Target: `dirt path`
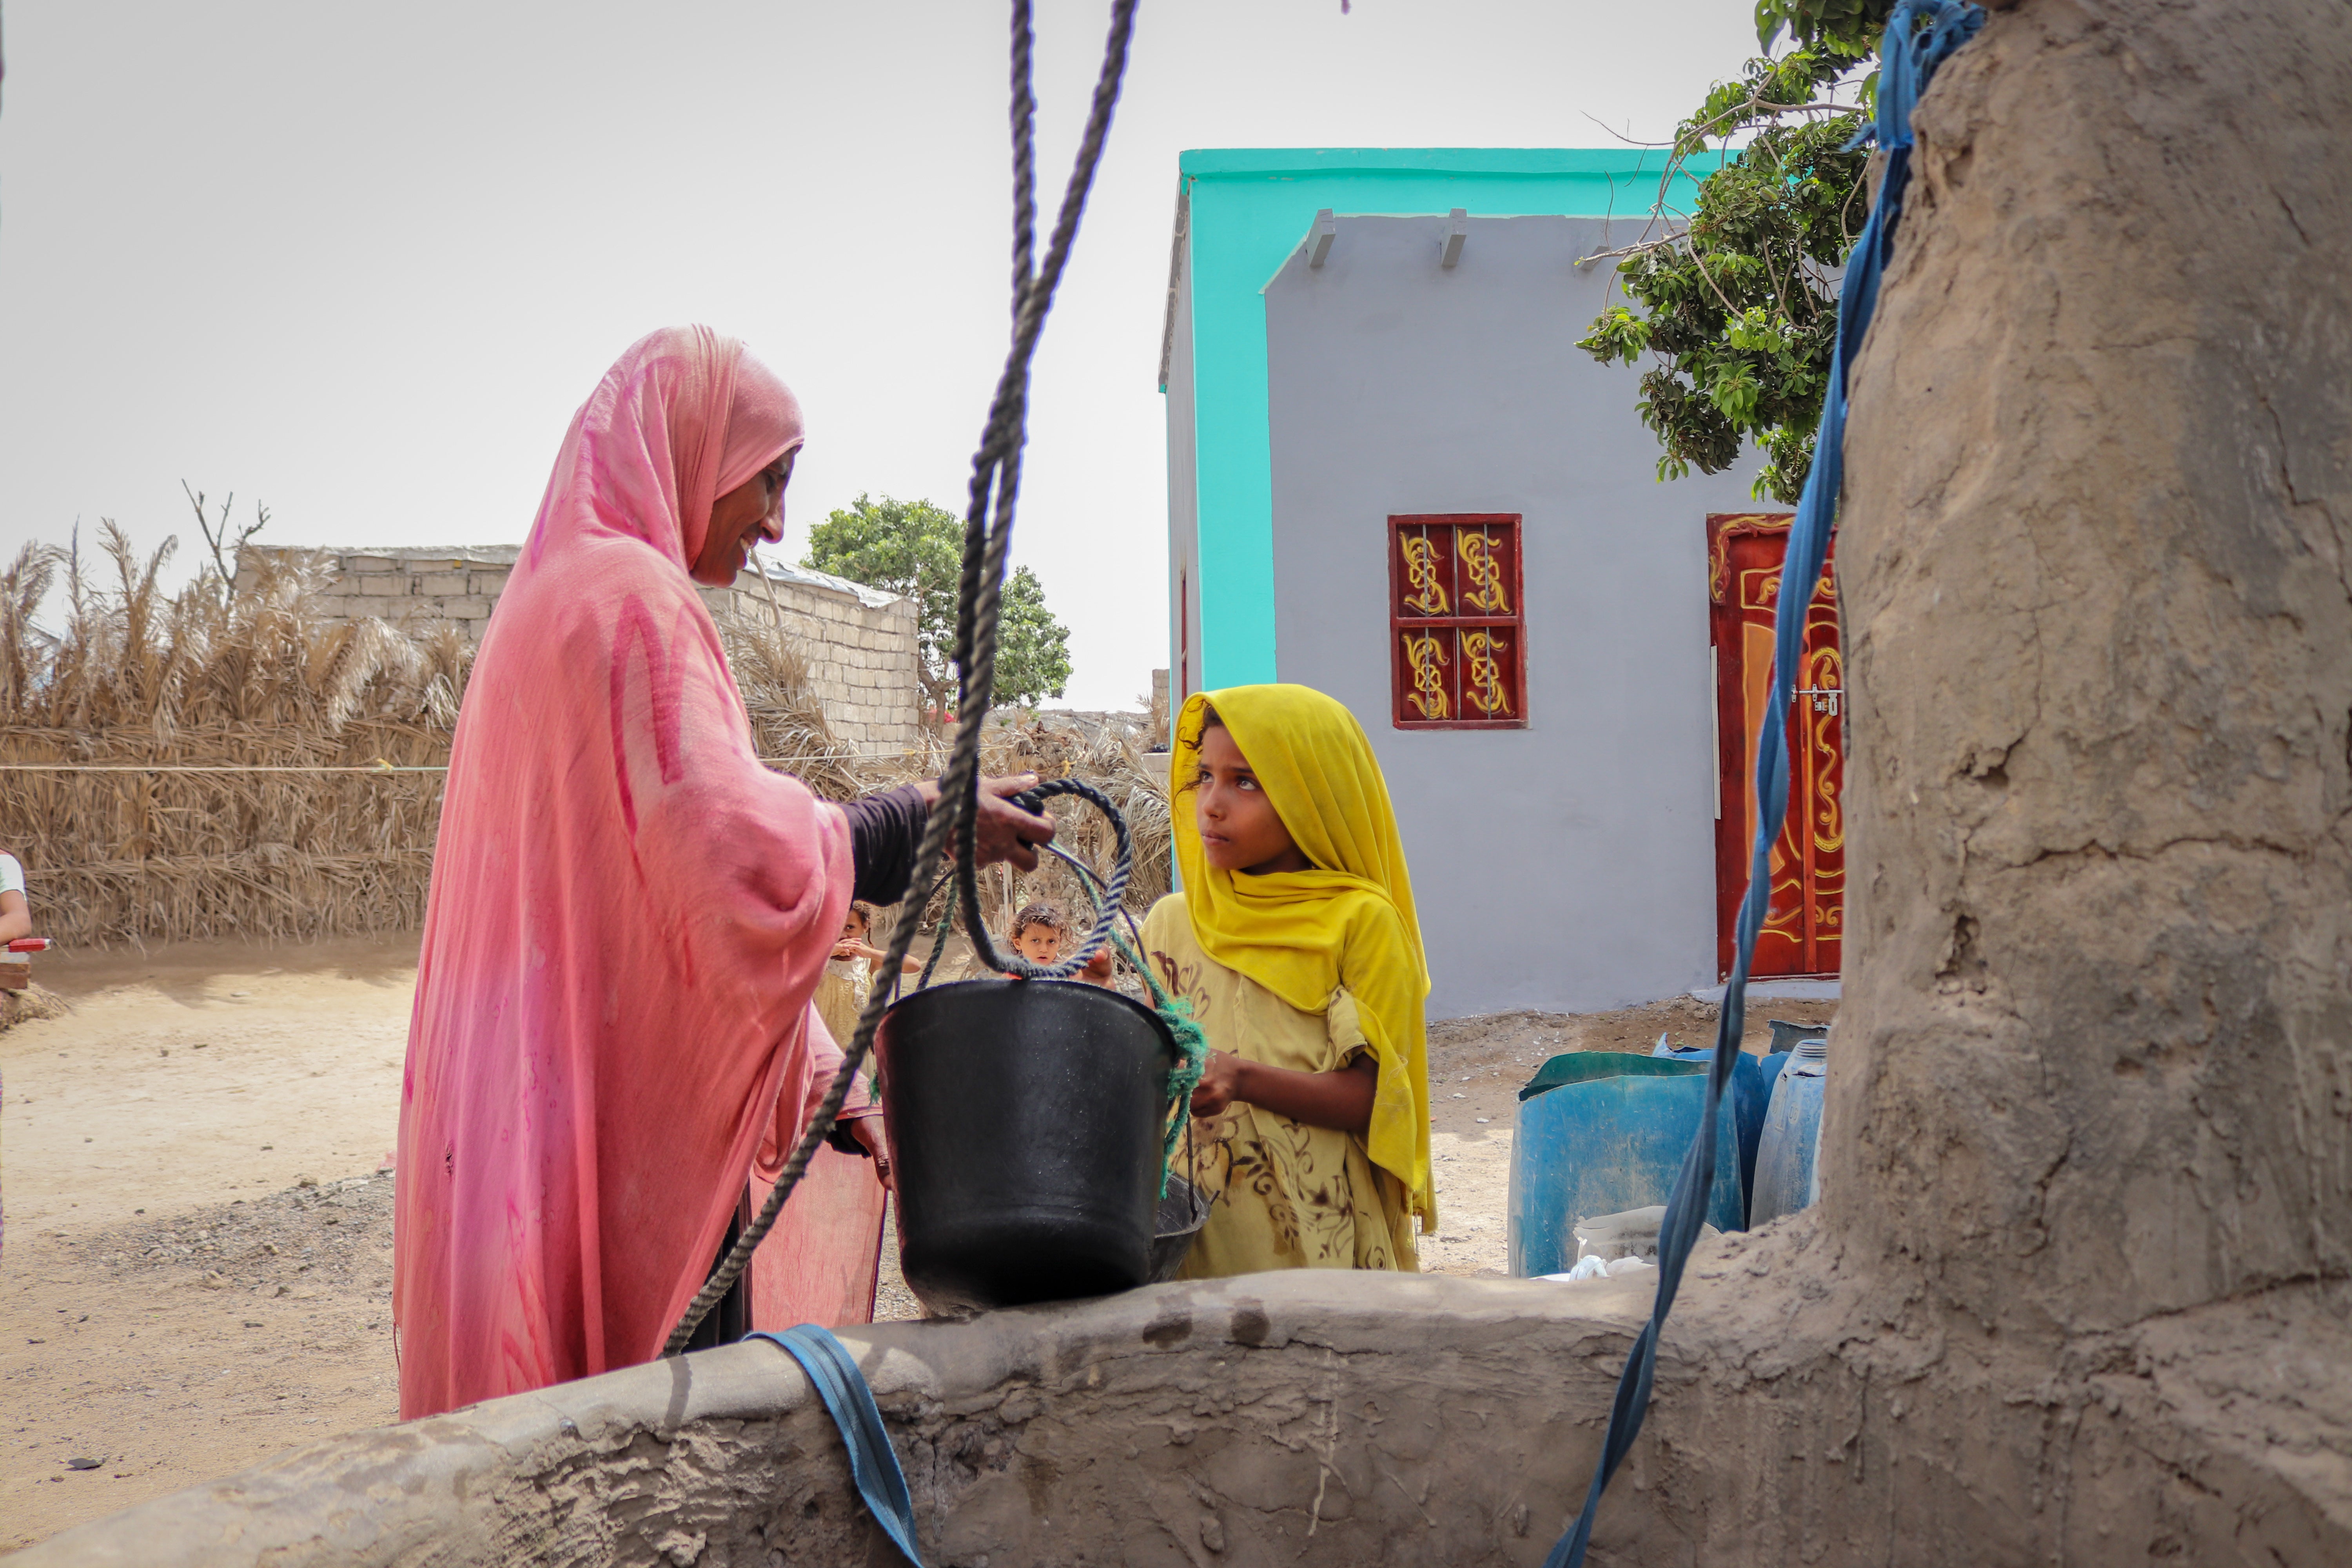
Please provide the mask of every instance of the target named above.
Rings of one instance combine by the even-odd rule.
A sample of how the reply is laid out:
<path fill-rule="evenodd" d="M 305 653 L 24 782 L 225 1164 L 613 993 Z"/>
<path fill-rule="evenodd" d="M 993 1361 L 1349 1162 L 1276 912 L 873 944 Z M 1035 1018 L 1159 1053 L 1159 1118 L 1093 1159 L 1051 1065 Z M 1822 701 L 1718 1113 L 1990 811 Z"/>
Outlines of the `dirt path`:
<path fill-rule="evenodd" d="M 0 1037 L 0 1153 L 7 1228 L 0 1279 L 0 1547 L 25 1543 L 77 1521 L 242 1467 L 309 1438 L 389 1421 L 397 1412 L 389 1321 L 391 1183 L 369 1179 L 392 1144 L 414 967 L 414 943 L 332 943 L 289 950 L 196 943 L 154 954 L 65 955 L 40 962 L 38 979 L 73 1002 L 68 1016 L 21 1025 Z"/>
<path fill-rule="evenodd" d="M 194 943 L 154 954 L 45 959 L 38 978 L 73 1002 L 73 1013 L 0 1033 L 0 1153 L 8 1231 L 0 1259 L 0 1550 L 242 1467 L 309 1439 L 394 1420 L 397 1382 L 389 1313 L 392 1183 L 376 1173 L 394 1139 L 414 967 L 413 943 L 342 943 L 278 949 Z M 1505 1205 L 1515 1089 L 1545 1057 L 1572 1049 L 1647 1050 L 1662 1029 L 1685 1045 L 1712 1037 L 1711 1011 L 1687 1000 L 1588 1017 L 1519 1013 L 1432 1028 L 1433 1142 L 1444 1231 L 1423 1243 L 1423 1268 L 1451 1274 L 1501 1273 L 1506 1266 Z M 879 1317 L 917 1317 L 887 1247 Z M 1819 1022 L 1832 1005 L 1791 1003 L 1758 1009 L 1749 1046 L 1761 1041 L 1764 1014 Z"/>

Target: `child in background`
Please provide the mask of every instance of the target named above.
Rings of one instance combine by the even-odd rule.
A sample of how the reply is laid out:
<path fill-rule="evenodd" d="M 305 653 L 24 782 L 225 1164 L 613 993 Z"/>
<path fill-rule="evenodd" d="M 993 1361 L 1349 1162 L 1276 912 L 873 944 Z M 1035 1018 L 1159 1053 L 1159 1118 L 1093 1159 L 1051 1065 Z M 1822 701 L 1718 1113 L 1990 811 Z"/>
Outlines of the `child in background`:
<path fill-rule="evenodd" d="M 813 996 L 820 1016 L 837 1044 L 847 1046 L 870 994 L 875 965 L 887 959 L 887 953 L 869 942 L 873 907 L 859 900 L 851 904 L 840 936 Z M 910 953 L 901 965 L 906 973 L 918 973 L 923 965 Z"/>
<path fill-rule="evenodd" d="M 1181 1275 L 1207 1278 L 1290 1267 L 1417 1269 L 1412 1218 L 1433 1233 L 1423 1005 L 1429 984 L 1407 868 L 1384 781 L 1362 727 L 1337 700 L 1300 685 L 1260 685 L 1193 695 L 1180 712 L 1171 755 L 1171 813 L 1184 889 L 1155 904 L 1142 929 L 1147 959 L 1202 1025 L 1212 1054 L 1192 1103 L 1199 1184 L 1216 1201 Z"/>
<path fill-rule="evenodd" d="M 1019 956 L 1035 964 L 1051 964 L 1059 962 L 1065 933 L 1065 921 L 1057 907 L 1042 900 L 1023 907 L 1012 921 L 1012 945 Z M 1110 945 L 1107 942 L 1075 978 L 1104 987 L 1113 986 L 1113 966 Z"/>

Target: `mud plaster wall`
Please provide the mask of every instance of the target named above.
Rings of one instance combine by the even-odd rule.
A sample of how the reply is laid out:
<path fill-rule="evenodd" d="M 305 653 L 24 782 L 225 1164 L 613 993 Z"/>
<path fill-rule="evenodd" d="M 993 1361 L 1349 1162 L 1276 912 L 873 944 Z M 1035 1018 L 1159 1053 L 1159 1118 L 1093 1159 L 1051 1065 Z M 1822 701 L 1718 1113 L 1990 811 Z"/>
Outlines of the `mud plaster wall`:
<path fill-rule="evenodd" d="M 1919 1262 L 1955 1310 L 2042 1331 L 2100 1331 L 2280 1285 L 2344 1280 L 2352 1259 L 2352 10 L 2339 4 L 2053 4 L 2004 15 L 1951 64 L 1916 115 L 1922 146 L 1902 244 L 1855 380 L 1841 576 L 1859 759 L 1849 770 L 1851 957 L 1840 1044 L 1862 1081 L 1830 1110 L 1831 1220 L 1864 1254 Z"/>
<path fill-rule="evenodd" d="M 1538 1564 L 1589 1476 L 1609 1388 L 1649 1293 L 1622 1281 L 1575 1286 L 1304 1271 L 1204 1285 L 1168 1285 L 1066 1309 L 997 1313 L 970 1323 L 882 1325 L 844 1336 L 875 1388 L 908 1473 L 926 1562 L 939 1568 L 1057 1565 L 1506 1564 Z M 67 1532 L 8 1560 L 21 1568 L 272 1564 L 272 1568 L 443 1568 L 516 1563 L 766 1568 L 785 1563 L 896 1563 L 896 1555 L 858 1511 L 834 1428 L 784 1352 L 756 1342 L 656 1363 L 420 1423 L 333 1439 L 215 1483 Z"/>
<path fill-rule="evenodd" d="M 2346 835 L 2352 711 L 2352 8 L 2321 0 L 2027 0 L 1951 60 L 1918 110 L 1917 179 L 1877 317 L 1855 368 L 1839 563 L 1849 661 L 1849 950 L 1832 1059 L 1819 1219 L 1758 1238 L 1756 1289 L 1696 1291 L 1670 1339 L 1710 1372 L 1656 1408 L 1663 1518 L 1708 1562 L 2352 1562 L 2352 1341 L 2346 1332 L 2352 1216 L 2352 860 Z M 1746 1470 L 1693 1458 L 1702 1442 L 1746 1458 Z"/>

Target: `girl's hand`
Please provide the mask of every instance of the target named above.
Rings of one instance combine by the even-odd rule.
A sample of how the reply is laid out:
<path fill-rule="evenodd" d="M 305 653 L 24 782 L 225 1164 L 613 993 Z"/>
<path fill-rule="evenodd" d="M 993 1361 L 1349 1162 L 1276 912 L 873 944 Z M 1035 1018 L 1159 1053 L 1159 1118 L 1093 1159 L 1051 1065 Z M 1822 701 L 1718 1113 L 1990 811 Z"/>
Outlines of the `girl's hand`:
<path fill-rule="evenodd" d="M 1212 1050 L 1204 1066 L 1202 1078 L 1192 1097 L 1191 1114 L 1198 1119 L 1215 1116 L 1241 1097 L 1244 1061 L 1230 1053 Z"/>
<path fill-rule="evenodd" d="M 1366 1055 L 1334 1071 L 1308 1072 L 1275 1067 L 1213 1050 L 1191 1104 L 1195 1117 L 1213 1116 L 1237 1100 L 1307 1125 L 1362 1135 L 1368 1132 L 1377 1089 L 1377 1065 Z"/>
<path fill-rule="evenodd" d="M 1078 976 L 1086 982 L 1108 988 L 1114 984 L 1114 961 L 1111 947 L 1108 943 L 1088 961 Z"/>

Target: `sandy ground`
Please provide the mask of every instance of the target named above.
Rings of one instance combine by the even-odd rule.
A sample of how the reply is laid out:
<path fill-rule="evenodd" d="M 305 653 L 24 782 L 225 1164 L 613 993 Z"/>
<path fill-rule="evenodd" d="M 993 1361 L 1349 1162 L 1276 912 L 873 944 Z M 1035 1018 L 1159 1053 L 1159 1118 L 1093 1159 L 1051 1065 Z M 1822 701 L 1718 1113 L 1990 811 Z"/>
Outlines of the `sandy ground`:
<path fill-rule="evenodd" d="M 0 1550 L 236 1468 L 314 1437 L 393 1421 L 398 1401 L 390 1310 L 391 1181 L 378 1174 L 394 1140 L 414 966 L 413 942 L 339 942 L 289 949 L 192 943 L 150 954 L 60 955 L 41 960 L 37 977 L 73 1004 L 68 1016 L 22 1024 L 0 1036 L 0 1191 L 7 1214 L 0 1266 Z M 1544 1058 L 1565 1050 L 1647 1050 L 1662 1030 L 1684 1045 L 1712 1039 L 1712 1010 L 1686 999 L 1600 1016 L 1515 1014 L 1432 1027 L 1433 1141 L 1444 1229 L 1423 1242 L 1423 1268 L 1455 1275 L 1500 1274 L 1506 1267 L 1505 1206 L 1515 1089 Z M 1833 1004 L 1776 1003 L 1751 1008 L 1750 1049 L 1763 1039 L 1765 1015 L 1819 1023 Z M 918 1317 L 887 1247 L 877 1317 Z"/>
<path fill-rule="evenodd" d="M 69 1016 L 20 1025 L 0 1037 L 0 1190 L 8 1226 L 0 1260 L 0 1547 L 25 1544 L 67 1525 L 232 1470 L 312 1437 L 391 1421 L 397 1410 L 390 1332 L 390 1182 L 368 1180 L 392 1145 L 414 968 L 414 944 L 333 943 L 290 950 L 206 944 L 138 955 L 57 955 L 37 961 L 36 977 L 73 1002 Z"/>

